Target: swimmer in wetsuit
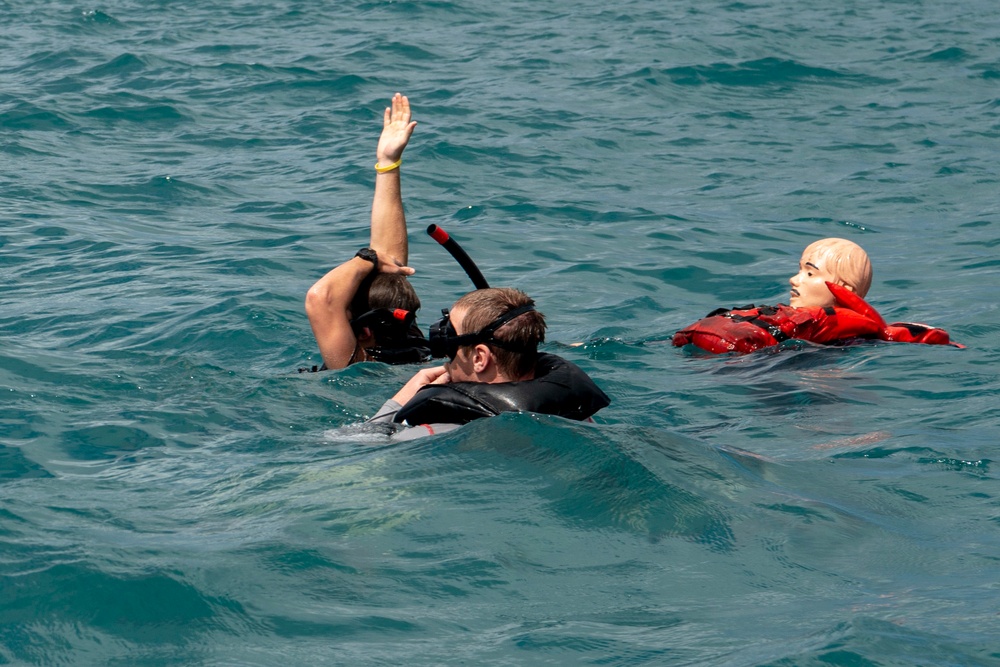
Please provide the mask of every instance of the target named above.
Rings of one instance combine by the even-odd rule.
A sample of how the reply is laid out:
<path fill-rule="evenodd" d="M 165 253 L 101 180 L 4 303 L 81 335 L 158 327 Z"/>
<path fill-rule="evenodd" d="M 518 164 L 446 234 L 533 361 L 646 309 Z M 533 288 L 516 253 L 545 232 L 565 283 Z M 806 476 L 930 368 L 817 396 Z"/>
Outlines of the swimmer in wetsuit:
<path fill-rule="evenodd" d="M 375 191 L 372 205 L 369 247 L 359 250 L 355 256 L 331 270 L 310 287 L 306 295 L 305 309 L 322 357 L 325 369 L 339 369 L 360 361 L 380 359 L 393 363 L 408 363 L 428 358 L 413 341 L 421 336 L 413 323 L 413 317 L 420 306 L 419 298 L 406 277 L 415 271 L 408 266 L 408 238 L 401 192 L 400 167 L 403 153 L 417 124 L 413 119 L 408 98 L 396 92 L 383 115 L 383 126 L 377 146 Z M 406 354 L 391 354 L 404 344 Z M 405 311 L 409 315 L 394 317 L 396 311 Z"/>
<path fill-rule="evenodd" d="M 720 309 L 674 334 L 672 343 L 676 346 L 692 345 L 713 353 L 733 352 L 747 353 L 794 339 L 830 344 L 861 338 L 891 341 L 936 344 L 950 344 L 950 337 L 944 330 L 917 323 L 886 323 L 878 313 L 863 300 L 872 282 L 872 269 L 867 253 L 857 244 L 845 239 L 827 238 L 812 243 L 802 253 L 798 273 L 789 280 L 791 287 L 789 305 L 756 307 L 752 305 L 734 309 Z"/>

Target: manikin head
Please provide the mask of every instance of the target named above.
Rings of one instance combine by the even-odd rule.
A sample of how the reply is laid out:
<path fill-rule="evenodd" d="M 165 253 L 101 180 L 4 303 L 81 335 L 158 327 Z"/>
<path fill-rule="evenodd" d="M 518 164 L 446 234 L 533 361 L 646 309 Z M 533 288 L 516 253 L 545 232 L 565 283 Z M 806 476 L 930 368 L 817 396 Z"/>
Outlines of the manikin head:
<path fill-rule="evenodd" d="M 843 286 L 863 298 L 870 288 L 872 277 L 872 268 L 866 252 L 854 242 L 838 238 L 826 238 L 812 243 L 804 249 L 799 265 L 799 272 L 789 279 L 791 290 L 789 304 L 794 307 L 827 307 L 835 304 L 835 299 L 825 283 L 829 282 Z"/>
<path fill-rule="evenodd" d="M 452 381 L 495 382 L 519 381 L 532 378 L 537 360 L 537 344 L 543 341 L 546 326 L 543 314 L 530 308 L 493 331 L 492 341 L 460 346 L 446 366 Z M 522 307 L 533 305 L 533 300 L 522 291 L 512 288 L 489 288 L 470 292 L 456 301 L 450 312 L 450 322 L 459 336 L 481 332 L 509 312 Z M 501 344 L 513 349 L 506 349 Z"/>

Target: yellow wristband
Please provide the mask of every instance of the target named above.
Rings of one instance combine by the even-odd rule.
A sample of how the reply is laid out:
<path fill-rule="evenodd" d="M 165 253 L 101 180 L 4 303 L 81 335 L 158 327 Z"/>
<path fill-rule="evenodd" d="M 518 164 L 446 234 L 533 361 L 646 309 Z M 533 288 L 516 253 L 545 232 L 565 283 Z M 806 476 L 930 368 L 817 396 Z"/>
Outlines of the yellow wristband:
<path fill-rule="evenodd" d="M 386 173 L 390 171 L 394 170 L 400 167 L 402 161 L 402 157 L 391 165 L 383 166 L 379 166 L 377 161 L 375 165 L 375 170 L 379 173 Z"/>

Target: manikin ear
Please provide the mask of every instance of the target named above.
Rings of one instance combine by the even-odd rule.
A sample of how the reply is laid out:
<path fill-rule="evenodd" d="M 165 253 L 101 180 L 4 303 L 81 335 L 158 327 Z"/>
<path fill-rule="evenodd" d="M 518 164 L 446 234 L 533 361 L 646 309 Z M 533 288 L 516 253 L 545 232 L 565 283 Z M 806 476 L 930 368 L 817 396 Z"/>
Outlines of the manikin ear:
<path fill-rule="evenodd" d="M 855 291 L 853 287 L 853 286 L 847 284 L 843 281 L 838 279 L 837 284 L 843 287 L 849 291 L 853 292 Z"/>
<path fill-rule="evenodd" d="M 359 342 L 368 342 L 373 341 L 374 337 L 370 328 L 367 327 L 363 327 L 357 337 Z"/>
<path fill-rule="evenodd" d="M 473 364 L 473 369 L 477 374 L 482 373 L 489 367 L 493 360 L 492 355 L 492 351 L 484 344 L 478 344 L 474 349 L 472 358 Z"/>

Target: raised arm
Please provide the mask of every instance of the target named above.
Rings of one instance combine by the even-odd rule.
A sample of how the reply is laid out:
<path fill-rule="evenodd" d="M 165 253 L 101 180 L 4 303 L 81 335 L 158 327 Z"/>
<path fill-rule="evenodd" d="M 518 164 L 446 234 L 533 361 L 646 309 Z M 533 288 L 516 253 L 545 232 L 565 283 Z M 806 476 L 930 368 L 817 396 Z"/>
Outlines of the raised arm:
<path fill-rule="evenodd" d="M 391 106 L 384 110 L 383 127 L 377 148 L 376 178 L 371 220 L 371 233 L 370 246 L 382 257 L 393 260 L 399 266 L 408 265 L 408 245 L 406 225 L 401 192 L 399 162 L 417 123 L 411 120 L 410 104 L 407 97 L 397 93 L 392 98 Z"/>
<path fill-rule="evenodd" d="M 351 315 L 358 316 L 363 313 L 350 313 L 349 307 L 363 281 L 375 270 L 385 273 L 413 274 L 413 270 L 406 265 L 408 258 L 407 234 L 400 189 L 399 161 L 416 124 L 412 121 L 408 99 L 397 92 L 384 112 L 383 127 L 377 147 L 376 182 L 372 213 L 370 246 L 378 255 L 378 268 L 369 261 L 355 256 L 329 271 L 310 288 L 306 296 L 305 309 L 325 365 L 328 369 L 338 369 L 365 358 L 363 347 L 368 342 L 357 338 L 350 324 Z"/>

